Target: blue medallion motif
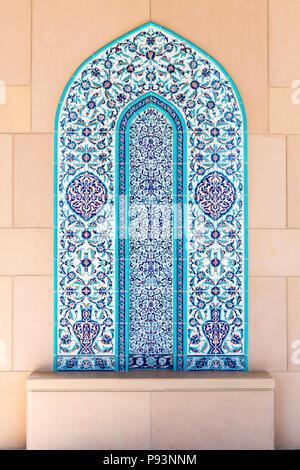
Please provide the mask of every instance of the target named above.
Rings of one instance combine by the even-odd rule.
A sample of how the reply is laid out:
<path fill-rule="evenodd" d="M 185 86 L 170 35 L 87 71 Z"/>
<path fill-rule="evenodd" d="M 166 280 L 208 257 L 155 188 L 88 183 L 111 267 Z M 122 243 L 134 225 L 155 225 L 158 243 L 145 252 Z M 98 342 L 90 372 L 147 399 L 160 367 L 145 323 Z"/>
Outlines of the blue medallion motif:
<path fill-rule="evenodd" d="M 69 185 L 66 192 L 66 199 L 72 210 L 79 215 L 86 221 L 87 221 L 97 214 L 103 207 L 107 199 L 107 190 L 103 183 L 93 174 L 88 172 L 84 172 L 77 176 Z"/>
<path fill-rule="evenodd" d="M 216 171 L 207 175 L 203 178 L 201 182 L 197 185 L 195 193 L 195 199 L 197 203 L 206 215 L 209 215 L 212 219 L 217 220 L 228 212 L 233 205 L 236 199 L 236 191 L 234 187 L 227 177 Z"/>

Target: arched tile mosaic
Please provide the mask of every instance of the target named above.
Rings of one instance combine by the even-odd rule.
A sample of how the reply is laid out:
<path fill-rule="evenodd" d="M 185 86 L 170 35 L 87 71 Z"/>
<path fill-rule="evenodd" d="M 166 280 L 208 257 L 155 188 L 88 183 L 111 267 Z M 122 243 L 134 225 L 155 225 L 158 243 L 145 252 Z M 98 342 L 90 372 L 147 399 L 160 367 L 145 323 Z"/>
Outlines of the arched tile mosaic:
<path fill-rule="evenodd" d="M 231 79 L 220 65 L 197 47 L 162 27 L 148 23 L 101 49 L 80 66 L 66 86 L 57 110 L 55 143 L 55 370 L 108 370 L 149 369 L 199 370 L 247 370 L 247 242 L 246 119 L 239 94 Z"/>

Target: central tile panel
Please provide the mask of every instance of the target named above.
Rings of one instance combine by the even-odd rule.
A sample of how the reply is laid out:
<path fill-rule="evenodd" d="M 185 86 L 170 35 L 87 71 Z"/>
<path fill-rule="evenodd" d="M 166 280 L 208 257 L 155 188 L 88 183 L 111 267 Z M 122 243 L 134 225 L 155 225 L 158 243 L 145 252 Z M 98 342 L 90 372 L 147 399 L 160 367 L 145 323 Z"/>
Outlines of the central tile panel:
<path fill-rule="evenodd" d="M 65 89 L 58 108 L 55 137 L 55 311 L 55 370 L 109 370 L 126 371 L 130 368 L 172 368 L 176 370 L 247 370 L 247 205 L 246 120 L 240 96 L 234 84 L 223 68 L 198 47 L 160 26 L 150 23 L 131 32 L 97 52 L 80 66 Z M 160 138 L 145 119 L 150 108 L 155 109 L 155 123 L 160 122 Z M 173 213 L 163 214 L 171 196 Z"/>
<path fill-rule="evenodd" d="M 173 216 L 172 212 L 173 186 L 172 166 L 173 152 L 173 130 L 170 121 L 157 109 L 151 107 L 139 113 L 130 126 L 129 135 L 129 368 L 165 368 L 172 367 L 173 342 L 173 304 L 172 300 L 173 282 Z"/>

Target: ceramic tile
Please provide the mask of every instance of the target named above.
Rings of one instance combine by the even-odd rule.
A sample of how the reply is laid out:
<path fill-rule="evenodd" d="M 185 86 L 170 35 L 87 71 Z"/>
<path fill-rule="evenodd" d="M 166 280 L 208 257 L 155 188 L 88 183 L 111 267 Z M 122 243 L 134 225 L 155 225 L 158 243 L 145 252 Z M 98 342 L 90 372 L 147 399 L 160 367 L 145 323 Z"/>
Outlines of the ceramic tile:
<path fill-rule="evenodd" d="M 129 368 L 167 368 L 199 370 L 242 370 L 246 368 L 245 319 L 246 300 L 244 287 L 246 242 L 244 232 L 246 184 L 244 176 L 244 117 L 239 95 L 225 72 L 196 48 L 192 48 L 170 32 L 151 23 L 130 33 L 122 40 L 95 54 L 74 76 L 60 106 L 56 139 L 57 171 L 56 193 L 57 311 L 56 361 L 58 369 L 125 370 Z"/>

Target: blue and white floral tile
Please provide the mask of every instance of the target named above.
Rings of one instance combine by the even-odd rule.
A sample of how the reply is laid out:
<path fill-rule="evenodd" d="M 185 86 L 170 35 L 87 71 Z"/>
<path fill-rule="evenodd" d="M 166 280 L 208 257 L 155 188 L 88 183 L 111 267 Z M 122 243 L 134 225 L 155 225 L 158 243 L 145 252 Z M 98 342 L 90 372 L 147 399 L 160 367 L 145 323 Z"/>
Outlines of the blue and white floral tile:
<path fill-rule="evenodd" d="M 58 108 L 56 126 L 56 226 L 55 301 L 56 308 L 55 331 L 55 369 L 60 370 L 116 370 L 141 369 L 218 370 L 243 370 L 247 368 L 247 313 L 246 288 L 247 267 L 245 143 L 246 123 L 241 100 L 233 83 L 221 66 L 199 49 L 168 30 L 151 23 L 129 33 L 96 53 L 79 68 L 67 85 Z"/>

